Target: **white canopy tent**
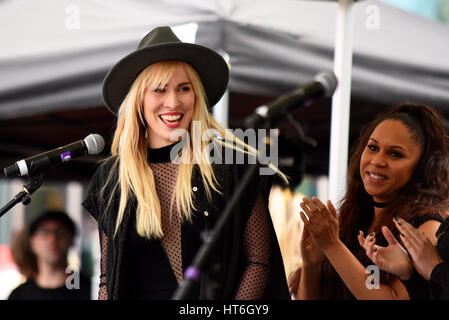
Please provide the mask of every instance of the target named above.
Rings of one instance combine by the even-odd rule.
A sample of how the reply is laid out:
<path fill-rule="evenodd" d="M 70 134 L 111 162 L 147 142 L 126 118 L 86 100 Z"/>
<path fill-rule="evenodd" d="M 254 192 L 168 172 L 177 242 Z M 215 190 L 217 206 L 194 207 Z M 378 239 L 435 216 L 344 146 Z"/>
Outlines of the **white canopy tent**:
<path fill-rule="evenodd" d="M 101 105 L 101 84 L 106 73 L 116 61 L 133 50 L 144 34 L 158 25 L 176 26 L 189 23 L 197 23 L 196 42 L 229 54 L 231 69 L 230 91 L 269 96 L 277 96 L 311 81 L 318 72 L 333 70 L 338 3 L 334 1 L 202 0 L 154 0 L 150 1 L 130 0 L 80 0 L 36 1 L 16 0 L 0 2 L 0 37 L 1 41 L 0 60 L 0 120 L 36 115 L 59 110 L 78 109 Z M 357 1 L 353 7 L 353 54 L 351 95 L 385 105 L 405 101 L 424 102 L 449 113 L 449 27 L 373 0 Z"/>
<path fill-rule="evenodd" d="M 278 95 L 311 80 L 318 71 L 333 70 L 333 53 L 338 2 L 323 1 L 215 0 L 166 0 L 140 1 L 80 0 L 75 2 L 66 0 L 32 2 L 24 0 L 0 1 L 1 40 L 0 61 L 0 119 L 67 108 L 80 108 L 101 104 L 101 82 L 108 69 L 124 55 L 134 50 L 141 37 L 156 25 L 178 25 L 194 22 L 198 23 L 197 42 L 229 53 L 231 68 L 230 90 L 257 94 Z M 354 56 L 352 94 L 364 96 L 387 103 L 403 100 L 419 100 L 443 107 L 449 106 L 449 27 L 373 0 L 357 2 L 354 6 Z M 378 10 L 377 23 L 372 10 Z"/>

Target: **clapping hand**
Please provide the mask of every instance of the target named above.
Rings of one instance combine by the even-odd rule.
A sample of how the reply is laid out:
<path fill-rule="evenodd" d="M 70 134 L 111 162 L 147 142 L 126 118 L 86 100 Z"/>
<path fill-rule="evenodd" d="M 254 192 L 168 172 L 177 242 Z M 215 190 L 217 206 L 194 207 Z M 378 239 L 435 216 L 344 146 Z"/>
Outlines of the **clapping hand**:
<path fill-rule="evenodd" d="M 325 260 L 325 255 L 321 249 L 315 244 L 310 234 L 306 228 L 304 228 L 302 234 L 300 244 L 301 251 L 301 255 L 303 262 L 304 267 L 315 267 L 321 264 Z"/>
<path fill-rule="evenodd" d="M 394 221 L 397 228 L 400 232 L 401 239 L 411 258 L 413 265 L 420 275 L 424 277 L 426 280 L 430 280 L 431 273 L 435 266 L 442 262 L 443 262 L 436 249 L 423 232 L 415 228 L 404 220 L 399 218 L 395 218 Z"/>
<path fill-rule="evenodd" d="M 304 212 L 300 212 L 301 219 L 304 223 L 304 227 L 310 234 L 315 244 L 324 251 L 331 247 L 332 245 L 336 244 L 339 239 L 339 229 L 337 213 L 330 200 L 327 203 L 327 208 L 317 197 L 312 197 L 312 199 L 305 197 L 300 205 Z"/>
<path fill-rule="evenodd" d="M 382 226 L 382 233 L 389 244 L 385 247 L 379 246 L 375 244 L 375 233 L 373 232 L 366 237 L 364 237 L 363 231 L 359 231 L 358 237 L 359 243 L 365 250 L 366 254 L 371 260 L 377 266 L 382 270 L 393 274 L 397 276 L 402 280 L 407 280 L 411 277 L 413 269 L 407 252 L 395 238 L 389 229 L 385 226 Z"/>

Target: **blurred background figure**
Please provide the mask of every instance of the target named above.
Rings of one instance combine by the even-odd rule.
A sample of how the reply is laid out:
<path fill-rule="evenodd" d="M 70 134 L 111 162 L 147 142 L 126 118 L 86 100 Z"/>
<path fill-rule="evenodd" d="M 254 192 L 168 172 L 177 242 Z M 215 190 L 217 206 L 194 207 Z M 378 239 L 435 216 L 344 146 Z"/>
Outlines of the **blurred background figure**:
<path fill-rule="evenodd" d="M 284 266 L 287 277 L 303 264 L 299 244 L 303 229 L 303 224 L 298 214 L 298 208 L 303 197 L 318 194 L 323 197 L 327 197 L 327 178 L 320 176 L 314 177 L 306 173 L 307 163 L 311 161 L 307 159 L 307 155 L 315 149 L 317 145 L 316 140 L 306 134 L 302 124 L 290 115 L 286 117 L 288 121 L 279 131 L 278 142 L 278 158 L 280 170 L 289 177 L 289 185 L 286 184 L 275 176 L 269 199 L 269 208 L 283 258 Z"/>
<path fill-rule="evenodd" d="M 12 289 L 16 287 L 18 283 L 22 282 L 22 275 L 20 274 L 11 254 L 10 246 L 5 244 L 0 244 L 0 285 L 1 283 L 0 290 L 0 299 L 2 300 L 6 299 L 9 295 Z"/>
<path fill-rule="evenodd" d="M 61 211 L 46 211 L 36 219 L 28 226 L 16 232 L 13 237 L 11 245 L 12 256 L 21 274 L 26 278 L 26 282 L 20 285 L 11 292 L 8 300 L 89 300 L 91 296 L 91 287 L 90 280 L 76 269 L 68 265 L 68 251 L 74 242 L 76 228 L 74 223 L 67 214 Z"/>
<path fill-rule="evenodd" d="M 300 241 L 303 228 L 303 224 L 298 215 L 296 208 L 298 207 L 301 200 L 305 195 L 287 187 L 282 187 L 278 185 L 274 185 L 271 190 L 269 201 L 269 207 L 282 255 L 283 259 L 286 276 L 287 277 L 302 264 L 300 249 L 298 245 L 299 241 Z"/>

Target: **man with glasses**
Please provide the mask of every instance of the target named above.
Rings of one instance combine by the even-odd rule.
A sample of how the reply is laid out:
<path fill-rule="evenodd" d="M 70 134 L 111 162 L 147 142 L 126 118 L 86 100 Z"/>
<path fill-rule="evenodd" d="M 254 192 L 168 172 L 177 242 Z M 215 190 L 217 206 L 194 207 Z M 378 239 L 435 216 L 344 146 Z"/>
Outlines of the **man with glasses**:
<path fill-rule="evenodd" d="M 13 290 L 9 297 L 9 300 L 86 300 L 90 299 L 91 286 L 88 278 L 78 273 L 76 274 L 67 273 L 68 267 L 67 257 L 69 248 L 72 246 L 76 233 L 76 229 L 75 225 L 68 215 L 63 212 L 57 211 L 46 211 L 33 222 L 20 238 L 13 241 L 12 249 L 12 253 L 15 260 L 23 274 L 27 277 L 27 281 Z"/>

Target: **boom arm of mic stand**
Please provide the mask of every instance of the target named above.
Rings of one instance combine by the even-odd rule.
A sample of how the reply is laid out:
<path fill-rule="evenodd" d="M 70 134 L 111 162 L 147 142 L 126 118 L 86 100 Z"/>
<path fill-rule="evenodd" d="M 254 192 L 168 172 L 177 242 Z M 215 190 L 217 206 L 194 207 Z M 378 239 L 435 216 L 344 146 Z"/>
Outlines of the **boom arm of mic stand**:
<path fill-rule="evenodd" d="M 21 202 L 25 205 L 29 204 L 31 200 L 30 196 L 41 186 L 45 173 L 42 173 L 32 179 L 29 183 L 23 186 L 23 191 L 21 191 L 8 203 L 2 208 L 0 210 L 0 217 L 1 217 L 8 211 L 18 203 Z"/>
<path fill-rule="evenodd" d="M 239 183 L 230 200 L 225 207 L 215 226 L 208 236 L 203 239 L 203 243 L 193 260 L 192 264 L 186 270 L 183 281 L 180 284 L 172 297 L 172 300 L 182 300 L 186 298 L 200 278 L 202 269 L 207 262 L 224 229 L 224 228 L 238 204 L 241 197 L 244 191 L 256 173 L 259 166 L 258 164 L 252 164 L 247 169 L 242 179 Z"/>

